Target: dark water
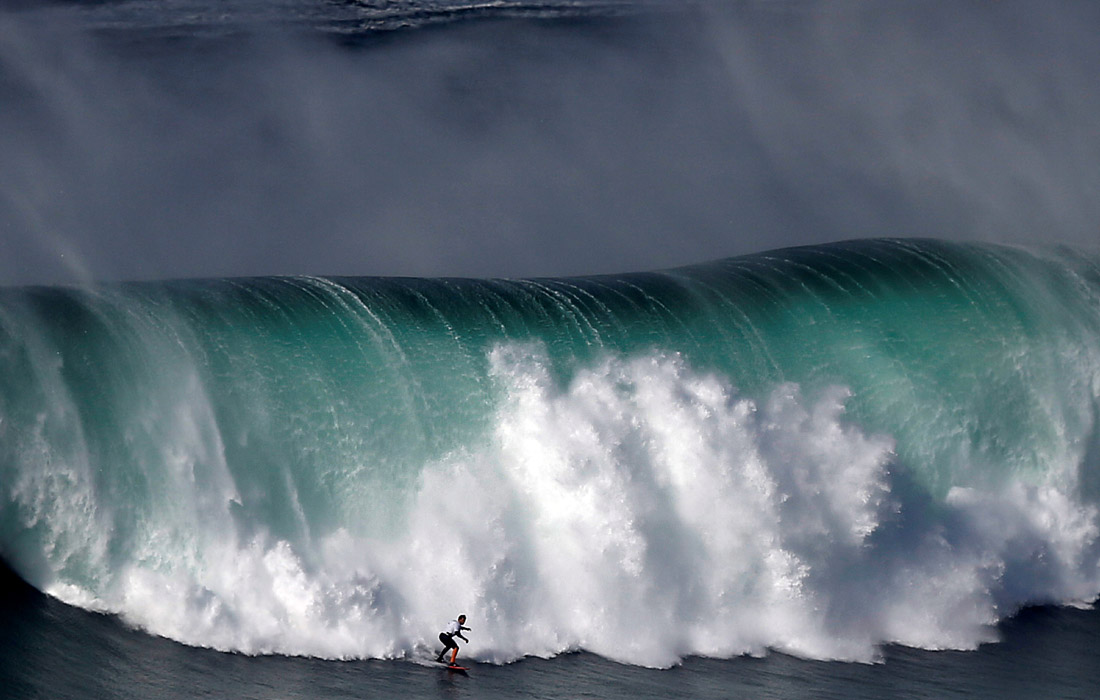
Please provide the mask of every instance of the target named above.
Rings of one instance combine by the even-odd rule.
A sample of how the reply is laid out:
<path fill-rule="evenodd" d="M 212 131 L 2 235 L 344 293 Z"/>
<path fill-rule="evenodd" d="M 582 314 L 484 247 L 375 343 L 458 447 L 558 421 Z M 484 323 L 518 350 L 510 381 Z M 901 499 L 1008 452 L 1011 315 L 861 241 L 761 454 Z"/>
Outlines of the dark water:
<path fill-rule="evenodd" d="M 278 657 L 252 657 L 189 647 L 129 629 L 114 618 L 74 609 L 32 590 L 6 574 L 0 606 L 0 696 L 13 699 L 184 698 L 214 697 L 292 700 L 378 697 L 435 698 L 539 698 L 543 699 L 714 698 L 1094 698 L 1100 689 L 1100 615 L 1098 611 L 1047 607 L 1029 608 L 1000 626 L 1001 641 L 970 652 L 939 652 L 890 647 L 879 664 L 808 661 L 774 653 L 765 657 L 724 660 L 692 658 L 669 670 L 652 670 L 615 664 L 590 654 L 570 654 L 552 659 L 529 659 L 502 666 L 475 664 L 466 677 L 404 661 L 340 661 Z M 646 629 L 643 621 L 641 633 L 662 634 L 660 629 Z"/>

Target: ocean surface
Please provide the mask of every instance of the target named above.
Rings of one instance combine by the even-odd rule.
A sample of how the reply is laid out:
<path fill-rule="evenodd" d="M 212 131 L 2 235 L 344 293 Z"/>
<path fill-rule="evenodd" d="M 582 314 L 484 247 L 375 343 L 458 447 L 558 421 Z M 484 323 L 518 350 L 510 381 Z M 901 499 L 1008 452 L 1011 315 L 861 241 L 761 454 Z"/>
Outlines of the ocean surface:
<path fill-rule="evenodd" d="M 1096 646 L 1100 632 L 1100 617 L 1094 611 L 1060 608 L 1029 608 L 1000 627 L 1000 642 L 972 651 L 930 651 L 893 647 L 886 649 L 883 663 L 871 665 L 806 660 L 780 654 L 727 660 L 691 658 L 673 669 L 656 670 L 620 665 L 590 654 L 574 653 L 550 659 L 529 659 L 505 666 L 476 664 L 465 677 L 400 661 L 332 661 L 295 657 L 250 657 L 189 647 L 129 629 L 112 618 L 72 608 L 31 590 L 4 588 L 4 636 L 0 643 L 0 678 L 7 698 L 169 698 L 222 697 L 293 700 L 315 698 L 605 698 L 610 700 L 674 698 L 1092 698 L 1100 684 Z"/>
<path fill-rule="evenodd" d="M 798 62 L 790 51 L 821 32 L 928 19 L 916 3 L 412 2 L 20 2 L 0 8 L 0 219 L 4 232 L 0 315 L 0 696 L 16 698 L 362 697 L 709 698 L 1094 698 L 1100 685 L 1100 373 L 1100 254 L 1074 234 L 1090 213 L 1088 177 L 1069 186 L 1047 171 L 1042 194 L 1021 170 L 970 199 L 957 197 L 972 159 L 937 184 L 926 171 L 901 177 L 880 156 L 913 162 L 930 123 L 916 118 L 848 161 L 846 109 L 809 62 L 784 73 L 789 91 L 764 97 L 765 83 L 742 82 L 735 99 L 703 99 L 747 62 Z M 776 243 L 753 252 L 607 273 L 614 256 L 553 274 L 495 274 L 495 269 L 538 269 L 543 249 L 478 250 L 478 230 L 575 223 L 553 241 L 574 246 L 603 223 L 638 233 L 611 240 L 625 260 L 645 260 L 646 226 L 671 231 L 660 246 L 690 248 L 692 232 L 720 227 Z M 1093 145 L 1055 143 L 1043 118 L 1075 83 L 1030 73 L 1027 93 L 989 91 L 969 125 L 1042 172 L 1054 156 L 1025 149 L 1029 133 L 1071 164 Z M 468 615 L 467 676 L 433 665 L 439 631 L 460 612 Z M 328 233 L 361 226 L 402 232 L 382 261 L 354 256 Z M 437 256 L 463 276 L 431 275 L 415 232 L 450 225 L 459 232 Z M 1013 37 L 1027 4 L 999 2 L 988 19 L 997 46 Z M 778 231 L 813 225 L 824 242 L 786 247 Z M 702 55 L 724 57 L 730 72 L 688 73 Z M 782 140 L 823 118 L 814 148 Z M 959 16 L 967 28 L 986 26 L 981 2 Z M 755 141 L 718 128 L 725 121 L 759 128 Z M 533 178 L 479 201 L 482 185 Z M 653 178 L 673 152 L 693 165 Z M 961 72 L 929 90 L 967 86 L 976 73 Z M 667 117 L 701 132 L 653 129 Z M 1067 4 L 1086 29 L 1097 12 Z M 298 260 L 253 248 L 302 250 Z M 898 123 L 863 120 L 867 134 Z M 818 59 L 851 44 L 828 41 Z M 862 236 L 885 220 L 896 229 Z"/>

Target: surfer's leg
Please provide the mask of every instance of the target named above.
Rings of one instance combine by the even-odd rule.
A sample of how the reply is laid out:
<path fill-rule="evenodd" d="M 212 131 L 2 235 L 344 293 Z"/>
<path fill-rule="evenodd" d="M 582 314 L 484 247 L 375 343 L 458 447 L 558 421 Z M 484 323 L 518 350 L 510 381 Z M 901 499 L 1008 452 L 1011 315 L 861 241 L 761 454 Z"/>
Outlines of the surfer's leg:
<path fill-rule="evenodd" d="M 456 643 L 452 652 L 451 661 L 451 665 L 455 665 L 457 654 L 459 649 L 457 644 Z"/>

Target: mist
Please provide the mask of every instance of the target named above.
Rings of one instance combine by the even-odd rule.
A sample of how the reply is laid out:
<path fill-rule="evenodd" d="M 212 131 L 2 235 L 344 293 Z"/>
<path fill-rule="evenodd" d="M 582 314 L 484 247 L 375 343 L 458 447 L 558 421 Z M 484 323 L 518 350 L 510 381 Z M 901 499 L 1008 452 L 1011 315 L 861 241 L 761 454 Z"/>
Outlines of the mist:
<path fill-rule="evenodd" d="M 379 26 L 371 4 L 335 6 L 284 1 L 270 12 L 299 8 L 311 21 L 197 19 L 172 4 L 43 5 L 26 2 L 0 10 L 0 285 L 71 283 L 94 280 L 271 275 L 557 276 L 661 268 L 792 245 L 874 236 L 916 236 L 1096 248 L 1100 217 L 1100 133 L 1094 125 L 1100 110 L 1100 8 L 1085 2 L 909 2 L 581 3 L 567 12 L 550 3 L 541 12 L 486 12 Z M 349 30 L 348 6 L 360 17 Z"/>

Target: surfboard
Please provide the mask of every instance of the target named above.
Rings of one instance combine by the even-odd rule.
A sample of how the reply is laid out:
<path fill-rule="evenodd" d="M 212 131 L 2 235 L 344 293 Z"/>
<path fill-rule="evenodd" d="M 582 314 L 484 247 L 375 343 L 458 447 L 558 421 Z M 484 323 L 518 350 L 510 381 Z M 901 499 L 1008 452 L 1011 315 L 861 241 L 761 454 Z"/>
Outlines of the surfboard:
<path fill-rule="evenodd" d="M 468 668 L 450 664 L 446 664 L 445 666 L 447 670 L 461 673 L 466 674 L 469 670 Z"/>

